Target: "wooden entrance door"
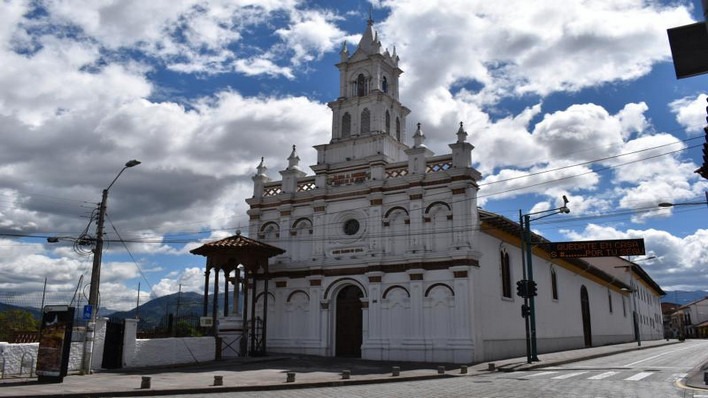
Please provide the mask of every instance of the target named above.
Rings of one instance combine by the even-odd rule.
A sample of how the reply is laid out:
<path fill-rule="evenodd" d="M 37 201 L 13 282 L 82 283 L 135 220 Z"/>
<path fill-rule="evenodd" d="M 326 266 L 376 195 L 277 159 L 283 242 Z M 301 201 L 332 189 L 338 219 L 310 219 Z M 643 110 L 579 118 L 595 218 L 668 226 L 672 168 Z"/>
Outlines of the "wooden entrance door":
<path fill-rule="evenodd" d="M 592 347 L 592 342 L 591 321 L 589 299 L 587 290 L 585 286 L 581 286 L 581 307 L 583 327 L 584 338 L 584 342 L 586 347 Z"/>
<path fill-rule="evenodd" d="M 360 299 L 363 295 L 360 289 L 355 286 L 351 285 L 344 288 L 337 294 L 336 301 L 336 340 L 335 355 L 341 357 L 352 357 L 361 358 L 362 331 L 362 304 Z"/>

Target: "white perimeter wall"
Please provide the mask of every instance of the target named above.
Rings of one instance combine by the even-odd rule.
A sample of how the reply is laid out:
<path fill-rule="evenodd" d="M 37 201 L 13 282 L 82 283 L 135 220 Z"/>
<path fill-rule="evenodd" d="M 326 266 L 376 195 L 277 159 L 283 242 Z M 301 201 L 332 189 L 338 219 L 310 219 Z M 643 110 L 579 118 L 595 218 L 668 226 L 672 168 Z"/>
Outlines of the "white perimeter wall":
<path fill-rule="evenodd" d="M 128 368 L 175 365 L 211 361 L 215 359 L 215 337 L 170 338 L 160 339 L 136 339 L 137 320 L 126 320 L 126 327 L 124 335 L 123 360 L 123 367 Z M 33 376 L 37 360 L 38 343 L 20 344 L 11 344 L 4 342 L 0 342 L 0 354 L 2 358 L 0 366 L 4 365 L 2 377 Z M 99 319 L 97 323 L 96 338 L 92 365 L 92 369 L 97 370 L 101 368 L 105 335 L 106 319 Z M 84 348 L 84 342 L 73 342 L 71 348 L 68 369 L 69 374 L 80 372 Z"/>

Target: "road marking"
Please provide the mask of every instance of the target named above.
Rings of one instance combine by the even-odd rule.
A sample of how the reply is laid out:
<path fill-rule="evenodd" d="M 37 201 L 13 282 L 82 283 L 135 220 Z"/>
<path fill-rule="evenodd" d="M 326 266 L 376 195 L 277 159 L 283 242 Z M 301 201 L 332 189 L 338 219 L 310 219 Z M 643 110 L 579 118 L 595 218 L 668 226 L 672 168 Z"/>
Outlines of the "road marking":
<path fill-rule="evenodd" d="M 689 346 L 691 347 L 682 348 L 673 350 L 656 355 L 642 360 L 640 360 L 623 366 L 626 367 L 630 367 L 637 364 L 654 359 L 655 359 L 662 356 L 685 350 L 695 350 L 695 346 Z"/>
<path fill-rule="evenodd" d="M 558 371 L 544 371 L 542 372 L 541 372 L 530 374 L 524 377 L 535 377 L 552 374 L 558 373 Z"/>
<path fill-rule="evenodd" d="M 635 374 L 635 375 L 625 379 L 623 380 L 630 381 L 638 381 L 643 379 L 653 374 L 655 372 L 642 372 Z"/>
<path fill-rule="evenodd" d="M 576 372 L 562 375 L 561 376 L 553 377 L 553 379 L 558 380 L 566 379 L 577 376 L 583 374 L 588 373 L 588 371 L 584 371 L 580 372 Z"/>
<path fill-rule="evenodd" d="M 588 378 L 588 380 L 599 380 L 604 379 L 611 376 L 618 374 L 620 372 L 613 371 L 610 371 L 591 377 Z"/>

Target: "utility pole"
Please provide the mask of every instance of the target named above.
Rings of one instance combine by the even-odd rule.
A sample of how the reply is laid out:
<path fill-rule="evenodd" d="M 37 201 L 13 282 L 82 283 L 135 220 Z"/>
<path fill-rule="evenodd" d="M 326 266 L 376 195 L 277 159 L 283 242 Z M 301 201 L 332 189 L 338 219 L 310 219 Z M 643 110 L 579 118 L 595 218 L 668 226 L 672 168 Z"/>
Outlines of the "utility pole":
<path fill-rule="evenodd" d="M 535 297 L 537 293 L 536 283 L 533 277 L 533 255 L 532 251 L 533 247 L 531 240 L 531 221 L 536 220 L 557 214 L 568 214 L 571 210 L 566 206 L 569 202 L 566 196 L 563 194 L 563 205 L 557 208 L 525 214 L 520 214 L 520 224 L 522 240 L 521 245 L 522 253 L 522 257 L 526 256 L 525 271 L 525 279 L 522 283 L 526 286 L 521 290 L 524 294 L 525 301 L 523 313 L 528 313 L 527 324 L 528 330 L 529 328 L 527 347 L 530 347 L 530 351 L 527 355 L 529 362 L 535 361 L 539 361 L 537 354 L 536 317 L 535 304 Z M 531 215 L 537 216 L 532 220 Z M 528 298 L 528 306 L 525 305 Z"/>
<path fill-rule="evenodd" d="M 129 160 L 109 185 L 102 193 L 102 199 L 99 205 L 96 238 L 90 283 L 89 304 L 91 313 L 90 320 L 87 325 L 82 362 L 82 374 L 91 374 L 93 349 L 95 338 L 95 330 L 97 317 L 100 303 L 99 300 L 99 291 L 103 246 L 104 224 L 109 190 L 125 169 L 139 165 L 142 162 L 135 160 Z"/>

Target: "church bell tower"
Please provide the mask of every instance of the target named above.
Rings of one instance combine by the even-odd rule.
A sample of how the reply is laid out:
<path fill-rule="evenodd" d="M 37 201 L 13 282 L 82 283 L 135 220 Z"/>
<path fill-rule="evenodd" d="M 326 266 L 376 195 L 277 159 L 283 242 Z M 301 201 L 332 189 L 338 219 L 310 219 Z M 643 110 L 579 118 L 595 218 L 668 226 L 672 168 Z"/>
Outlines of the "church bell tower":
<path fill-rule="evenodd" d="M 338 98 L 328 104 L 332 111 L 332 135 L 330 144 L 318 146 L 318 164 L 326 163 L 330 164 L 357 159 L 380 157 L 387 162 L 404 160 L 406 147 L 404 143 L 405 135 L 406 117 L 411 111 L 399 102 L 399 77 L 403 72 L 398 66 L 399 58 L 394 47 L 392 54 L 388 49 L 384 50 L 373 27 L 373 20 L 369 18 L 366 29 L 354 53 L 350 54 L 346 41 L 342 46 L 340 53 L 340 62 L 336 65 L 340 73 L 340 93 Z"/>

